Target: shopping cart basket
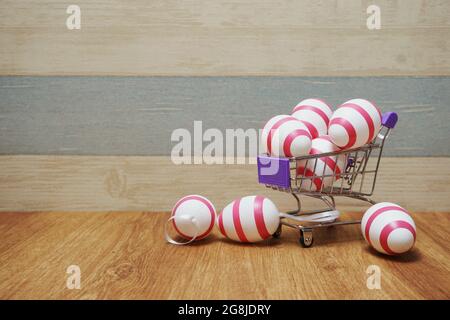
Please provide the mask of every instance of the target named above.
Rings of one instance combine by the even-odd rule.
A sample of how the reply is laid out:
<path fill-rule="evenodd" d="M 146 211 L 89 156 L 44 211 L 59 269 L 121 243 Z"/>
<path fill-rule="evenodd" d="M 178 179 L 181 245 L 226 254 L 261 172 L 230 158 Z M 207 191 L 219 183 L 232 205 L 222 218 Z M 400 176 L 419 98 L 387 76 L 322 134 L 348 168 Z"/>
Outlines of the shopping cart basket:
<path fill-rule="evenodd" d="M 297 229 L 300 233 L 300 243 L 305 247 L 310 247 L 313 243 L 313 229 L 341 225 L 359 224 L 361 220 L 354 220 L 340 221 L 334 197 L 343 196 L 364 201 L 373 204 L 377 203 L 370 199 L 374 191 L 380 162 L 385 141 L 396 124 L 398 119 L 397 113 L 389 112 L 382 115 L 382 126 L 374 141 L 361 147 L 347 150 L 290 158 L 279 158 L 262 155 L 257 158 L 259 183 L 275 190 L 291 193 L 297 202 L 297 209 L 281 214 L 281 222 L 280 226 L 273 236 L 279 238 L 283 225 Z M 322 173 L 316 171 L 318 160 L 323 157 L 333 157 L 336 162 L 345 161 L 346 165 L 344 172 L 336 172 L 338 166 L 334 166 L 333 172 L 326 174 L 325 165 Z M 301 196 L 306 196 L 323 201 L 324 208 L 313 210 L 303 210 Z M 307 167 L 309 162 L 309 166 L 314 168 L 312 175 L 307 176 L 302 174 L 298 175 L 299 166 Z M 313 183 L 317 179 L 331 179 L 335 182 L 329 186 L 320 183 L 320 189 Z"/>

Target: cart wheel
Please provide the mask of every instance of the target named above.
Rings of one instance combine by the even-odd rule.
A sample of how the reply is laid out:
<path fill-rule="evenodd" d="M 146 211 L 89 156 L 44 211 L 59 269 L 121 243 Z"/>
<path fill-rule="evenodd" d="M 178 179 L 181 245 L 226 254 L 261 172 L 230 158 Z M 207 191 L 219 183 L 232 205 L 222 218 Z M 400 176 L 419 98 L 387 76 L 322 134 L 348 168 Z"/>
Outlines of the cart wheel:
<path fill-rule="evenodd" d="M 313 237 L 312 230 L 306 229 L 308 230 L 300 230 L 300 237 L 299 241 L 302 246 L 306 248 L 308 248 L 312 246 L 313 242 Z"/>
<path fill-rule="evenodd" d="M 282 226 L 281 223 L 275 232 L 272 236 L 274 238 L 279 238 L 282 232 Z"/>

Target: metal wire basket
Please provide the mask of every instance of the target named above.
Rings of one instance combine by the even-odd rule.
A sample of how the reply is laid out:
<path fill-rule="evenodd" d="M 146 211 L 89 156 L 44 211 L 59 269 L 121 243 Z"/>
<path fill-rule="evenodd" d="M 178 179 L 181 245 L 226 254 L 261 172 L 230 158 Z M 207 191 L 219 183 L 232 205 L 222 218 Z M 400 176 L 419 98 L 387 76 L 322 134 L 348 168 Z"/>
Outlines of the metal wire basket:
<path fill-rule="evenodd" d="M 293 158 L 279 158 L 262 155 L 257 158 L 259 183 L 275 190 L 291 193 L 296 200 L 297 209 L 281 214 L 282 220 L 279 228 L 273 236 L 277 237 L 281 235 L 282 225 L 298 229 L 300 233 L 300 243 L 305 247 L 310 247 L 313 242 L 313 229 L 340 225 L 359 224 L 360 220 L 339 221 L 339 213 L 336 209 L 335 196 L 342 196 L 364 201 L 373 204 L 377 203 L 370 198 L 374 191 L 381 158 L 385 142 L 398 120 L 397 113 L 389 112 L 382 115 L 382 126 L 375 140 L 370 143 L 358 148 L 334 152 L 317 154 Z M 306 196 L 320 200 L 325 204 L 324 208 L 313 210 L 303 210 L 300 196 Z M 332 173 L 325 171 L 326 165 L 317 173 L 318 161 L 329 158 L 337 163 L 344 161 L 344 170 L 340 171 L 337 165 L 333 168 Z M 313 168 L 310 174 L 304 174 L 305 167 Z M 333 183 L 320 183 L 328 180 Z"/>

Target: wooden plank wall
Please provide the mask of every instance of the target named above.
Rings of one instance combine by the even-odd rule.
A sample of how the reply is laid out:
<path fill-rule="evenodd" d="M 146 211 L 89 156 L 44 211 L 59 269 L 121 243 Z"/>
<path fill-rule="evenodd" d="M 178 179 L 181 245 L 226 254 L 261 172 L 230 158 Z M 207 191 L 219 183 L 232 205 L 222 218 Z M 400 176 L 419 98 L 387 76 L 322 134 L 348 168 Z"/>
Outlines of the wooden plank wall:
<path fill-rule="evenodd" d="M 294 210 L 296 205 L 294 198 L 288 194 L 268 189 L 257 183 L 257 171 L 255 165 L 175 165 L 166 157 L 146 157 L 124 156 L 115 157 L 99 156 L 1 156 L 0 164 L 0 211 L 43 211 L 47 210 L 58 211 L 145 211 L 154 212 L 170 210 L 178 199 L 187 194 L 201 194 L 209 198 L 219 210 L 238 197 L 257 194 L 266 195 L 276 203 L 280 210 Z M 380 171 L 373 199 L 377 201 L 389 201 L 397 203 L 412 211 L 447 211 L 450 206 L 450 182 L 450 158 L 386 158 L 382 160 Z M 364 203 L 353 199 L 339 198 L 337 202 L 339 210 L 360 212 L 369 207 Z M 316 209 L 321 206 L 321 202 L 304 200 L 305 208 Z"/>
<path fill-rule="evenodd" d="M 386 155 L 408 157 L 386 159 L 379 200 L 390 200 L 420 211 L 448 210 L 449 159 L 450 61 L 450 2 L 441 0 L 320 0 L 316 1 L 262 0 L 193 0 L 185 1 L 157 0 L 64 1 L 0 0 L 0 155 L 0 211 L 61 210 L 168 210 L 176 197 L 194 191 L 207 194 L 220 206 L 241 194 L 259 192 L 254 166 L 204 166 L 176 167 L 166 158 L 171 148 L 169 133 L 176 127 L 191 128 L 193 120 L 204 120 L 206 126 L 219 128 L 256 127 L 273 114 L 288 111 L 299 99 L 314 96 L 323 97 L 335 105 L 353 97 L 364 97 L 376 100 L 386 111 L 397 110 L 401 116 L 399 127 L 386 148 Z M 71 3 L 81 6 L 81 30 L 66 29 L 67 8 Z M 381 30 L 368 30 L 366 9 L 371 3 L 381 7 Z M 277 194 L 272 196 L 284 207 L 286 199 Z M 228 182 L 228 188 L 216 183 L 218 179 Z M 357 210 L 352 204 L 343 202 L 346 209 Z M 444 158 L 420 158 L 424 156 L 440 156 Z"/>
<path fill-rule="evenodd" d="M 321 97 L 336 106 L 353 97 L 364 97 L 376 102 L 383 111 L 397 111 L 400 118 L 398 126 L 390 137 L 385 154 L 389 156 L 449 156 L 450 116 L 450 78 L 444 77 L 379 77 L 375 78 L 323 77 L 318 78 L 296 77 L 70 77 L 0 77 L 0 128 L 2 135 L 0 142 L 0 154 L 162 155 L 169 155 L 176 142 L 171 142 L 171 133 L 178 128 L 185 128 L 193 133 L 194 120 L 202 120 L 203 132 L 209 128 L 218 128 L 225 136 L 225 129 L 249 128 L 260 129 L 271 116 L 290 112 L 293 106 L 304 97 Z"/>
<path fill-rule="evenodd" d="M 1 0 L 0 5 L 0 74 L 17 75 L 181 75 L 255 75 L 351 76 L 448 75 L 450 71 L 449 38 L 450 24 L 450 1 L 440 0 L 325 0 L 311 1 L 271 0 L 219 1 L 201 0 L 176 1 L 160 0 L 61 1 Z M 82 16 L 81 30 L 67 30 L 65 23 L 69 4 L 80 5 Z M 382 24 L 380 30 L 370 30 L 366 27 L 367 7 L 376 3 L 381 9 Z"/>

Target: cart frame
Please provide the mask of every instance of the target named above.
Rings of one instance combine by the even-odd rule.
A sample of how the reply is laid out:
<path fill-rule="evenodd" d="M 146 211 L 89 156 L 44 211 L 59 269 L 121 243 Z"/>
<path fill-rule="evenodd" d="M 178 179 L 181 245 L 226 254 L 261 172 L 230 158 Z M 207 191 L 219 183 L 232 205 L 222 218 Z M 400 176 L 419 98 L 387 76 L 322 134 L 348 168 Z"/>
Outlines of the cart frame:
<path fill-rule="evenodd" d="M 271 157 L 266 154 L 259 155 L 257 159 L 258 169 L 258 179 L 260 183 L 274 190 L 290 193 L 296 199 L 297 209 L 282 214 L 280 226 L 273 236 L 278 238 L 281 234 L 283 225 L 289 227 L 297 229 L 300 233 L 300 244 L 305 247 L 310 247 L 313 243 L 313 230 L 317 228 L 355 224 L 359 224 L 361 220 L 353 220 L 341 221 L 334 219 L 330 222 L 316 222 L 312 220 L 308 221 L 308 217 L 314 217 L 314 215 L 329 212 L 334 212 L 338 215 L 336 208 L 335 197 L 341 196 L 359 200 L 372 204 L 377 203 L 370 198 L 374 192 L 380 163 L 385 142 L 398 120 L 398 115 L 394 112 L 388 112 L 382 115 L 382 125 L 374 141 L 358 148 L 333 152 L 310 155 L 300 157 L 284 158 Z M 320 200 L 325 204 L 325 208 L 313 210 L 303 210 L 300 196 L 305 196 Z M 323 169 L 322 173 L 317 174 L 318 161 L 326 161 L 323 159 L 331 159 L 336 163 L 343 160 L 346 165 L 342 173 L 335 164 L 331 174 L 327 169 L 327 165 L 322 164 Z M 313 169 L 309 175 L 299 174 L 300 169 L 308 167 Z"/>

